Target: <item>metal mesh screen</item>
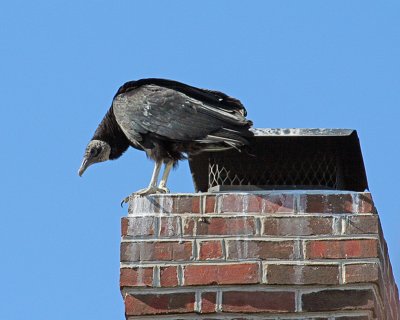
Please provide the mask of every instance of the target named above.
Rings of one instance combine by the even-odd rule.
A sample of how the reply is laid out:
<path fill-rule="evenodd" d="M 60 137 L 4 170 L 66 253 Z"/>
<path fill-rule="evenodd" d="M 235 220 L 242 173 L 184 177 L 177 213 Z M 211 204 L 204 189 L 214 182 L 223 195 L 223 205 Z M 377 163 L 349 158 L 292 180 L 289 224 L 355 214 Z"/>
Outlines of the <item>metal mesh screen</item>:
<path fill-rule="evenodd" d="M 340 182 L 338 179 L 340 169 L 336 147 L 330 144 L 320 145 L 316 148 L 314 144 L 301 145 L 293 141 L 286 141 L 282 144 L 281 140 L 279 143 L 268 143 L 268 149 L 262 147 L 260 143 L 258 147 L 254 147 L 246 152 L 239 153 L 236 151 L 231 151 L 223 153 L 210 153 L 208 158 L 209 162 L 208 171 L 208 188 L 219 186 L 241 186 L 248 185 L 259 186 L 265 188 L 277 188 L 281 187 L 292 188 L 313 188 L 338 189 Z"/>
<path fill-rule="evenodd" d="M 360 145 L 356 131 L 348 129 L 285 129 L 257 128 L 253 129 L 255 136 L 250 141 L 250 148 L 241 152 L 234 150 L 212 153 L 206 152 L 189 156 L 189 162 L 196 191 L 204 192 L 235 191 L 241 191 L 281 189 L 330 189 L 360 191 L 368 190 L 368 185 Z"/>

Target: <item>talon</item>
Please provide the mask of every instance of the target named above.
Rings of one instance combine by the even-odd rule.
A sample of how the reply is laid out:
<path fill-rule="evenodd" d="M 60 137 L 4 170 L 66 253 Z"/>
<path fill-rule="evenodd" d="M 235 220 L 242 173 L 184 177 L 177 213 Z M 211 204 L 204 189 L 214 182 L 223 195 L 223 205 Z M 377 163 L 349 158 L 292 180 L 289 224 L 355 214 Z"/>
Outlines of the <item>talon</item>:
<path fill-rule="evenodd" d="M 123 208 L 123 204 L 126 203 L 130 202 L 129 201 L 130 196 L 128 196 L 122 200 L 120 204 L 121 208 Z"/>

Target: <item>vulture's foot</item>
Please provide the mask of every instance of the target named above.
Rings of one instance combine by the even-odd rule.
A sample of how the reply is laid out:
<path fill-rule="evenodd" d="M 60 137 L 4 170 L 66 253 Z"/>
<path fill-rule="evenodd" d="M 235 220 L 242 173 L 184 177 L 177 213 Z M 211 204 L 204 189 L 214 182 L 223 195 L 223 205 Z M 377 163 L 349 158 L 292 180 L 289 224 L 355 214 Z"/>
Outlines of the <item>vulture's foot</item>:
<path fill-rule="evenodd" d="M 169 191 L 166 187 L 162 187 L 150 186 L 149 187 L 142 189 L 139 190 L 133 193 L 132 195 L 143 196 L 151 195 L 152 194 L 169 193 Z"/>
<path fill-rule="evenodd" d="M 149 187 L 142 189 L 139 190 L 133 193 L 129 196 L 128 196 L 121 201 L 121 207 L 124 203 L 128 203 L 131 196 L 146 196 L 154 194 L 158 194 L 162 193 L 163 194 L 168 193 L 170 192 L 168 188 L 164 187 L 149 186 Z"/>

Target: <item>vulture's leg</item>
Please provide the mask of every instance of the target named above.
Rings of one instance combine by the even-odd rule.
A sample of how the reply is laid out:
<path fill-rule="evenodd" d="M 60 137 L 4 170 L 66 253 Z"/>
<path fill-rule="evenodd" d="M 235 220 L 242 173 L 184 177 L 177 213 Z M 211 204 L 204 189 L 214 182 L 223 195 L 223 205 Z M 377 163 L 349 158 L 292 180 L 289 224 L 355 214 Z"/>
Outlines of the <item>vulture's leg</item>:
<path fill-rule="evenodd" d="M 162 161 L 156 161 L 151 179 L 149 186 L 147 188 L 141 189 L 133 193 L 129 196 L 122 200 L 121 205 L 128 202 L 131 195 L 132 196 L 138 195 L 140 196 L 144 196 L 157 193 L 163 193 L 167 192 L 163 189 L 157 188 L 157 183 L 160 170 L 162 165 Z"/>
<path fill-rule="evenodd" d="M 165 193 L 169 193 L 169 189 L 166 186 L 168 177 L 170 172 L 172 168 L 174 163 L 173 161 L 169 161 L 169 162 L 165 164 L 164 172 L 162 176 L 162 178 L 158 187 L 158 189 L 164 190 Z"/>
<path fill-rule="evenodd" d="M 151 179 L 151 180 L 148 187 L 137 191 L 137 192 L 134 193 L 134 195 L 147 195 L 157 193 L 160 191 L 157 187 L 158 178 L 162 164 L 162 161 L 156 161 Z"/>
<path fill-rule="evenodd" d="M 140 193 L 149 189 L 155 188 L 157 185 L 158 178 L 161 167 L 162 166 L 162 162 L 160 161 L 156 161 L 155 164 L 153 171 L 153 172 L 150 183 L 149 184 L 148 188 L 142 189 L 136 192 L 136 193 Z"/>

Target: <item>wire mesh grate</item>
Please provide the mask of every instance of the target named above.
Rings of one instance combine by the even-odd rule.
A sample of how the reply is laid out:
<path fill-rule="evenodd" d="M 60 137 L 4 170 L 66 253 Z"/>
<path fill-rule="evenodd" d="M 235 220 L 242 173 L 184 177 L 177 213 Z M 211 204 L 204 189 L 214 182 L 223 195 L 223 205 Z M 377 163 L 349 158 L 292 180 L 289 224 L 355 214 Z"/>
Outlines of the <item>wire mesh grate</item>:
<path fill-rule="evenodd" d="M 235 151 L 231 151 L 224 153 L 209 153 L 208 182 L 208 187 L 211 188 L 217 186 L 241 186 L 245 185 L 279 187 L 297 187 L 302 186 L 315 188 L 338 189 L 338 174 L 339 168 L 337 158 L 337 150 L 329 145 L 321 146 L 317 149 L 312 146 L 299 148 L 294 144 L 280 145 L 269 145 L 268 149 L 256 147 L 246 153 L 239 154 Z"/>

